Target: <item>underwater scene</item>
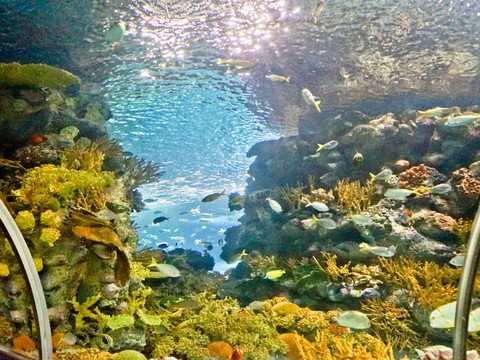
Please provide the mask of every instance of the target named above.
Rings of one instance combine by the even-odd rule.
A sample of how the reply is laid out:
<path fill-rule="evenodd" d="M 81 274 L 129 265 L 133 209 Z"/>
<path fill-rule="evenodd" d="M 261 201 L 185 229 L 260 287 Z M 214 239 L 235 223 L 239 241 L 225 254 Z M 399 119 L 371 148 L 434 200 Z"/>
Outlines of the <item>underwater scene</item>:
<path fill-rule="evenodd" d="M 431 360 L 452 359 L 458 291 L 480 194 L 480 2 L 449 0 L 0 0 L 0 206 L 0 359 L 119 360 L 337 360 Z M 465 359 L 480 359 L 480 276 L 474 277 Z M 18 234 L 12 237 L 9 218 Z"/>

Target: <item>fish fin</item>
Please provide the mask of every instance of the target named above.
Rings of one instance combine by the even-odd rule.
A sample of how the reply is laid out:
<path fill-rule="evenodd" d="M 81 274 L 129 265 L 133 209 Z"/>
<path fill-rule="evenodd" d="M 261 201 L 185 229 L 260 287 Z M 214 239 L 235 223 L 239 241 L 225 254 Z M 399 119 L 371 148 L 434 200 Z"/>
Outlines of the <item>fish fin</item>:
<path fill-rule="evenodd" d="M 319 104 L 322 102 L 319 100 L 317 101 L 315 101 L 315 106 L 318 112 L 321 112 L 321 110 L 319 106 Z"/>
<path fill-rule="evenodd" d="M 290 77 L 286 77 L 285 81 L 288 82 L 290 82 Z"/>
<path fill-rule="evenodd" d="M 116 283 L 120 285 L 121 287 L 125 286 L 128 282 L 130 278 L 130 268 L 129 261 L 125 253 L 117 249 L 117 257 L 114 268 L 115 277 Z"/>
<path fill-rule="evenodd" d="M 322 144 L 318 144 L 317 143 L 318 147 L 316 151 L 317 152 L 321 151 L 324 147 L 324 145 Z"/>
<path fill-rule="evenodd" d="M 226 62 L 226 61 L 220 58 L 218 58 L 217 63 L 219 65 L 225 64 Z"/>
<path fill-rule="evenodd" d="M 373 173 L 369 173 L 370 177 L 370 183 L 373 183 L 375 181 L 376 177 Z"/>

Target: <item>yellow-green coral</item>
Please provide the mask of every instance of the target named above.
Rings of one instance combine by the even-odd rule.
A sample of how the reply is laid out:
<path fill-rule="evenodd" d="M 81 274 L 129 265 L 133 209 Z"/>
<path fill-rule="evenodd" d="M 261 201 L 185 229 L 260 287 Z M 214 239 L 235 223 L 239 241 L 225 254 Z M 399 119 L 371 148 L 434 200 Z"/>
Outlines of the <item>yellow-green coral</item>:
<path fill-rule="evenodd" d="M 10 343 L 14 336 L 13 334 L 12 325 L 6 318 L 0 315 L 0 343 L 6 345 L 6 344 L 10 345 Z"/>
<path fill-rule="evenodd" d="M 38 88 L 42 88 L 46 87 L 51 88 L 61 88 L 73 85 L 80 85 L 80 78 L 67 71 L 44 64 L 30 64 L 22 65 L 18 63 L 0 63 L 0 87 L 8 88 L 17 87 Z"/>
<path fill-rule="evenodd" d="M 13 193 L 21 203 L 30 206 L 32 212 L 36 212 L 48 209 L 50 203 L 55 199 L 63 206 L 68 207 L 78 205 L 86 206 L 98 203 L 98 198 L 104 193 L 106 188 L 114 183 L 114 175 L 110 172 L 97 172 L 71 169 L 61 166 L 57 166 L 50 164 L 46 164 L 28 170 L 22 179 L 21 188 L 13 191 Z"/>
<path fill-rule="evenodd" d="M 36 270 L 39 272 L 43 270 L 43 260 L 44 259 L 40 258 L 35 257 L 34 259 L 33 257 L 33 261 L 35 265 Z"/>
<path fill-rule="evenodd" d="M 44 228 L 41 230 L 41 234 L 39 238 L 39 240 L 46 243 L 50 246 L 54 246 L 52 245 L 61 237 L 61 233 L 59 229 L 48 227 L 49 228 Z"/>
<path fill-rule="evenodd" d="M 130 272 L 131 276 L 135 276 L 139 281 L 142 281 L 149 277 L 149 274 L 152 272 L 147 268 L 140 262 L 137 262 L 133 261 L 131 262 L 130 263 Z"/>
<path fill-rule="evenodd" d="M 371 199 L 374 189 L 374 185 L 368 181 L 362 186 L 359 181 L 348 182 L 347 180 L 340 180 L 335 187 L 334 191 L 337 202 L 340 207 L 350 215 L 358 214 L 367 210 L 371 204 Z"/>
<path fill-rule="evenodd" d="M 35 218 L 32 212 L 28 211 L 24 210 L 26 211 L 20 211 L 15 218 L 15 221 L 20 230 L 30 230 L 34 228 L 35 226 Z"/>
<path fill-rule="evenodd" d="M 8 265 L 5 263 L 0 263 L 0 277 L 5 277 L 9 276 L 10 272 Z"/>
<path fill-rule="evenodd" d="M 40 216 L 40 223 L 45 226 L 56 228 L 60 227 L 62 223 L 62 217 L 59 212 L 55 212 L 51 210 L 47 210 L 43 212 L 42 212 Z"/>
<path fill-rule="evenodd" d="M 109 143 L 107 139 L 101 138 L 101 139 L 93 141 L 89 146 L 85 147 L 78 144 L 66 150 L 61 154 L 60 158 L 63 165 L 70 169 L 90 171 L 98 172 L 101 171 L 105 155 L 105 150 Z"/>
<path fill-rule="evenodd" d="M 76 311 L 75 318 L 75 329 L 80 330 L 84 329 L 85 325 L 84 319 L 87 318 L 95 319 L 98 317 L 98 313 L 96 313 L 89 309 L 91 307 L 98 301 L 102 298 L 102 294 L 97 294 L 97 295 L 89 297 L 86 301 L 81 304 L 77 302 L 75 297 L 72 301 L 67 301 L 72 304 L 75 311 Z"/>
<path fill-rule="evenodd" d="M 119 329 L 121 328 L 130 326 L 134 324 L 134 317 L 128 314 L 121 314 L 119 315 L 111 316 L 107 318 L 106 326 L 113 330 Z"/>

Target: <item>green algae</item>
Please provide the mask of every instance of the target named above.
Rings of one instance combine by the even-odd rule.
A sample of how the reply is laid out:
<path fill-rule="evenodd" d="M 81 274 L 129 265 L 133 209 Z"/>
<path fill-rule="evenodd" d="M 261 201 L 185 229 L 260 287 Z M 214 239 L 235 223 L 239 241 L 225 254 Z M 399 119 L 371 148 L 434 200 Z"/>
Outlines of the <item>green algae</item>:
<path fill-rule="evenodd" d="M 13 88 L 17 87 L 30 88 L 64 88 L 73 85 L 80 85 L 81 81 L 79 77 L 67 71 L 51 66 L 44 64 L 30 64 L 22 65 L 18 63 L 0 63 L 0 88 Z"/>

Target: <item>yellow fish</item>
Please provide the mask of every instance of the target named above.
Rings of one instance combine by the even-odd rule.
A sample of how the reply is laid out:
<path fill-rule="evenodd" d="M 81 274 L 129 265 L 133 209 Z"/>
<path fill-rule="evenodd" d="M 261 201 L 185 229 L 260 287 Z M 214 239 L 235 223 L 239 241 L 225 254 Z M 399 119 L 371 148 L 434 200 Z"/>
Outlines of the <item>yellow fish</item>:
<path fill-rule="evenodd" d="M 266 278 L 273 280 L 279 278 L 285 274 L 285 270 L 281 269 L 282 270 L 273 270 L 266 273 Z"/>

